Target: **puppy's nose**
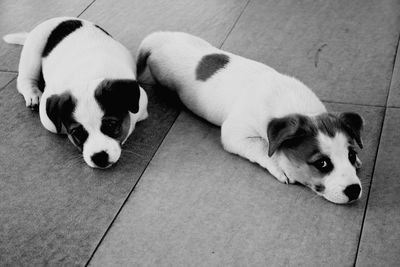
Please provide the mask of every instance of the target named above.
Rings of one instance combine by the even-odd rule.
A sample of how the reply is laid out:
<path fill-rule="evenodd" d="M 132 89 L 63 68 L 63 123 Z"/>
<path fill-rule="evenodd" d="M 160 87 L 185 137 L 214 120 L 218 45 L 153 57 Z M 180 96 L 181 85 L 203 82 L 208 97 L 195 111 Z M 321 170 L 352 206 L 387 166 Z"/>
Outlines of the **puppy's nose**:
<path fill-rule="evenodd" d="M 91 156 L 91 161 L 92 159 L 93 163 L 97 165 L 98 167 L 103 168 L 107 167 L 109 164 L 109 158 L 108 154 L 104 151 L 103 151 L 96 153 Z"/>
<path fill-rule="evenodd" d="M 361 188 L 359 184 L 353 184 L 348 186 L 347 186 L 344 191 L 344 194 L 349 198 L 349 202 L 355 200 L 359 198 L 361 190 Z"/>

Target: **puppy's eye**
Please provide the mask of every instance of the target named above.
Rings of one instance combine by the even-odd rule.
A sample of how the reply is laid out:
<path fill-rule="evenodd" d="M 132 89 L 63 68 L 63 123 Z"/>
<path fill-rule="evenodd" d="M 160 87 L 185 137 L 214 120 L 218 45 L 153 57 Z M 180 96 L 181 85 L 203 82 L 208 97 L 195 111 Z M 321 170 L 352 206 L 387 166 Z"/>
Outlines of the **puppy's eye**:
<path fill-rule="evenodd" d="M 79 126 L 74 128 L 69 133 L 76 145 L 80 146 L 84 145 L 83 144 L 86 140 L 88 136 L 88 134 L 86 130 L 84 129 L 82 125 Z"/>
<path fill-rule="evenodd" d="M 101 129 L 100 130 L 105 134 L 111 137 L 115 138 L 119 136 L 121 131 L 121 123 L 117 120 L 112 119 L 108 119 L 102 121 Z"/>
<path fill-rule="evenodd" d="M 350 162 L 350 163 L 354 165 L 356 161 L 357 157 L 357 152 L 350 148 L 349 147 L 348 158 Z"/>
<path fill-rule="evenodd" d="M 319 159 L 311 164 L 322 173 L 326 173 L 330 172 L 333 168 L 333 164 L 331 162 L 329 158 L 324 158 L 326 157 Z"/>

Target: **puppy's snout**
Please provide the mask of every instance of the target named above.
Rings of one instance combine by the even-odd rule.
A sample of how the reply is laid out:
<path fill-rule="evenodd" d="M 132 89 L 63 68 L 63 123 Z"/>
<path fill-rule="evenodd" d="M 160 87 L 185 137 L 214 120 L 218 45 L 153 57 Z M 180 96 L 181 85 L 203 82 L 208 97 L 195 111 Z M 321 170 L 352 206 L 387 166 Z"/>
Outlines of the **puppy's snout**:
<path fill-rule="evenodd" d="M 345 195 L 349 198 L 349 202 L 350 202 L 359 198 L 360 196 L 361 190 L 361 186 L 358 184 L 354 184 L 347 186 L 343 191 Z"/>
<path fill-rule="evenodd" d="M 101 168 L 105 168 L 109 166 L 110 164 L 109 160 L 109 156 L 105 151 L 101 151 L 101 152 L 96 153 L 91 156 L 91 159 L 93 163 L 97 166 Z"/>

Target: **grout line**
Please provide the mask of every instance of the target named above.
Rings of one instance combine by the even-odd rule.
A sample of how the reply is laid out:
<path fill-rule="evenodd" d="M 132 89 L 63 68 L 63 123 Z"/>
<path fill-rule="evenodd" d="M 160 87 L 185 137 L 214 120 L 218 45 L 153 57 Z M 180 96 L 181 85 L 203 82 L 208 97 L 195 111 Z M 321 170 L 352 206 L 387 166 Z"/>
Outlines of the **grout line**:
<path fill-rule="evenodd" d="M 0 94 L 2 92 L 4 88 L 5 88 L 15 80 L 16 80 L 17 77 L 13 77 L 11 80 L 2 87 L 0 89 Z"/>
<path fill-rule="evenodd" d="M 220 46 L 218 47 L 221 49 L 225 42 L 228 38 L 231 33 L 235 27 L 240 18 L 246 9 L 251 0 L 248 0 L 244 7 L 243 8 L 243 9 L 235 21 L 231 28 L 228 32 L 225 38 L 222 42 Z"/>
<path fill-rule="evenodd" d="M 97 0 L 93 0 L 79 15 L 76 17 L 80 17 L 91 5 L 92 7 L 92 4 Z"/>
<path fill-rule="evenodd" d="M 329 103 L 339 104 L 350 105 L 362 106 L 369 107 L 375 107 L 384 108 L 386 105 L 367 104 L 358 103 L 346 102 L 331 100 L 325 100 L 321 99 L 322 102 Z"/>
<path fill-rule="evenodd" d="M 381 128 L 378 140 L 377 150 L 376 152 L 374 164 L 370 181 L 369 186 L 366 202 L 363 215 L 360 231 L 359 238 L 357 246 L 356 253 L 354 261 L 353 266 L 357 265 L 358 256 L 360 248 L 362 236 L 364 228 L 365 221 L 368 209 L 368 205 L 371 191 L 372 189 L 372 185 L 376 167 L 377 159 L 378 159 L 380 146 L 383 132 L 383 129 L 385 121 L 388 108 L 387 106 L 389 98 L 389 95 L 392 84 L 394 72 L 395 65 L 398 54 L 397 53 L 399 48 L 400 36 L 400 32 L 399 34 L 397 44 L 395 51 L 393 64 L 392 69 L 392 74 L 389 87 L 386 98 L 386 103 L 384 107 L 384 112 L 381 124 Z"/>
<path fill-rule="evenodd" d="M 387 109 L 400 109 L 400 107 L 396 106 L 387 106 Z"/>
<path fill-rule="evenodd" d="M 10 73 L 17 74 L 18 74 L 18 71 L 9 70 L 1 69 L 0 68 L 0 72 Z"/>
<path fill-rule="evenodd" d="M 125 198 L 122 204 L 117 212 L 114 216 L 111 222 L 107 228 L 103 235 L 90 256 L 85 265 L 85 267 L 87 267 L 97 251 L 103 241 L 113 225 L 116 220 L 121 212 L 123 208 L 130 198 L 137 185 L 141 179 L 148 166 L 153 159 L 155 155 L 158 151 L 164 140 L 169 133 L 171 129 L 174 125 L 177 119 L 181 113 L 181 110 L 178 110 L 178 112 L 175 118 L 170 126 L 166 132 L 166 133 L 154 151 L 153 155 L 151 157 L 144 168 L 136 182 L 128 194 Z"/>

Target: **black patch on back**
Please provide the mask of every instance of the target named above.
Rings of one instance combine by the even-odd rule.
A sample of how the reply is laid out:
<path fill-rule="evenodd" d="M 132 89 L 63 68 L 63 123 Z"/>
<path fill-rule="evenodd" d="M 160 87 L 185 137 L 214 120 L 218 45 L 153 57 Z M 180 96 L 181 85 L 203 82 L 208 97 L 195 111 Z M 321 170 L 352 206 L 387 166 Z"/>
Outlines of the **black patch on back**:
<path fill-rule="evenodd" d="M 198 65 L 196 69 L 196 79 L 201 81 L 205 81 L 211 77 L 219 70 L 225 67 L 229 62 L 229 56 L 228 56 L 224 54 L 208 54 L 210 55 L 203 56 Z"/>
<path fill-rule="evenodd" d="M 146 52 L 141 51 L 138 56 L 137 61 L 137 77 L 138 77 L 143 73 L 145 69 L 147 64 L 147 60 L 151 53 L 150 51 L 144 51 Z"/>
<path fill-rule="evenodd" d="M 112 37 L 108 32 L 98 25 L 93 25 L 102 31 L 107 35 L 111 37 Z"/>
<path fill-rule="evenodd" d="M 47 57 L 50 53 L 63 39 L 76 30 L 81 27 L 82 27 L 82 22 L 79 20 L 69 20 L 61 22 L 56 28 L 55 27 L 49 36 L 46 44 L 43 51 L 42 56 L 43 57 Z"/>

